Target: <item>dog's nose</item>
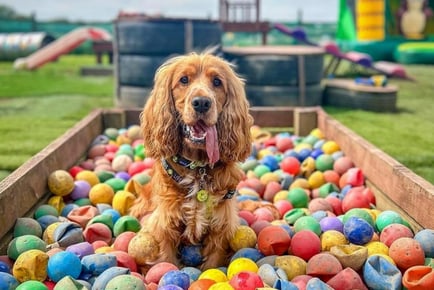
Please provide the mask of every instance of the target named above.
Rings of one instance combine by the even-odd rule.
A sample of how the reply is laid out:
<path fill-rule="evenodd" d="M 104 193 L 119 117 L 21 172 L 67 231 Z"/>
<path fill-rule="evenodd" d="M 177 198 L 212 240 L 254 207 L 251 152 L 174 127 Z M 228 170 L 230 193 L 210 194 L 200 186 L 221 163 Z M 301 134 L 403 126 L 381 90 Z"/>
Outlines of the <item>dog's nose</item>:
<path fill-rule="evenodd" d="M 208 98 L 204 97 L 194 97 L 192 101 L 192 105 L 195 111 L 199 113 L 203 113 L 207 112 L 210 108 L 211 106 L 211 102 Z"/>

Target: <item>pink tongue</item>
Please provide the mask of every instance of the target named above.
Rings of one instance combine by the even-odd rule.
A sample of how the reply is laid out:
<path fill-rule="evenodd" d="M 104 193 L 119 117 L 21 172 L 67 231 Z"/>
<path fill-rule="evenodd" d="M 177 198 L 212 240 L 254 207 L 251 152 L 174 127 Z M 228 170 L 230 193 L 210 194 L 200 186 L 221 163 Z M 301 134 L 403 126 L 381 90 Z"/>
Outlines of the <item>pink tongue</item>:
<path fill-rule="evenodd" d="M 206 127 L 206 134 L 207 132 L 206 139 L 206 149 L 208 157 L 210 163 L 214 164 L 215 163 L 219 160 L 219 153 L 217 141 L 217 133 L 216 126 L 212 126 L 210 127 Z"/>

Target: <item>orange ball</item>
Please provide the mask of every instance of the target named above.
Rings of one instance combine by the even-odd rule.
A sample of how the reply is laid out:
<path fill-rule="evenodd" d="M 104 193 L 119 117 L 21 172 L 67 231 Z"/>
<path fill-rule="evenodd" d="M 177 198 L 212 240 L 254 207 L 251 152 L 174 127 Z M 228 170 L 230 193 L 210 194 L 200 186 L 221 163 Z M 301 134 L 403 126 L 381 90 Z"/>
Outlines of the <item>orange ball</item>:
<path fill-rule="evenodd" d="M 424 265 L 425 259 L 425 254 L 421 245 L 419 242 L 411 238 L 404 237 L 396 240 L 392 243 L 389 249 L 389 256 L 394 260 L 396 264 L 401 270 L 405 270 L 413 266 Z"/>
<path fill-rule="evenodd" d="M 188 289 L 189 290 L 208 290 L 212 285 L 216 283 L 214 280 L 208 279 L 199 279 L 201 280 L 194 281 L 190 286 Z"/>

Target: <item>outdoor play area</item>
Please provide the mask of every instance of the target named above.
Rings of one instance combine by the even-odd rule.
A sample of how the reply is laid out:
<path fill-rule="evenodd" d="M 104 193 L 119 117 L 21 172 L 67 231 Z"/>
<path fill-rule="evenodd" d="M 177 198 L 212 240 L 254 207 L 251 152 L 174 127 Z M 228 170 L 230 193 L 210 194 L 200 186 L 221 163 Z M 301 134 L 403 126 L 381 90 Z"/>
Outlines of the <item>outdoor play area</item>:
<path fill-rule="evenodd" d="M 35 18 L 0 18 L 0 216 L 0 289 L 126 289 L 126 285 L 140 289 L 164 290 L 335 289 L 434 289 L 434 224 L 431 216 L 434 192 L 434 0 L 338 0 L 336 21 L 327 23 L 296 21 L 266 21 L 260 18 L 259 1 L 219 1 L 219 19 L 175 18 L 120 11 L 112 21 L 105 23 L 82 23 L 39 21 Z M 148 156 L 140 128 L 140 115 L 152 92 L 157 68 L 171 57 L 205 50 L 231 63 L 236 73 L 244 79 L 246 96 L 255 125 L 250 129 L 252 150 L 248 158 L 238 164 L 243 176 L 233 197 L 237 202 L 240 224 L 229 246 L 231 258 L 220 268 L 202 269 L 202 242 L 179 245 L 179 264 L 148 262 L 159 254 L 159 247 L 152 233 L 142 233 L 142 221 L 128 213 L 140 194 L 140 188 L 152 180 L 154 159 Z M 205 201 L 196 196 L 198 207 L 210 208 L 207 191 Z"/>

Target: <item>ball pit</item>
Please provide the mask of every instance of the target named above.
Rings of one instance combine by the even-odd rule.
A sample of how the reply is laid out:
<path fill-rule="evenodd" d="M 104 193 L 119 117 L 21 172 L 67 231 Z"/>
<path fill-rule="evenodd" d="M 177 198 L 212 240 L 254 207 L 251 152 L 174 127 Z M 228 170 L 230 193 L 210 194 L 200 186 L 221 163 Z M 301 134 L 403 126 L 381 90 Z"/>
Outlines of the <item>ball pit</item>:
<path fill-rule="evenodd" d="M 408 289 L 433 289 L 434 230 L 426 229 L 416 233 L 399 213 L 390 210 L 380 211 L 375 208 L 375 195 L 365 184 L 363 173 L 341 150 L 338 144 L 332 140 L 326 140 L 320 130 L 316 129 L 304 137 L 281 133 L 274 136 L 258 127 L 251 129 L 262 139 L 252 142 L 252 154 L 240 167 L 245 173 L 245 177 L 238 186 L 238 201 L 258 201 L 260 205 L 253 210 L 241 209 L 239 215 L 241 224 L 230 243 L 233 254 L 226 265 L 217 269 L 199 269 L 202 258 L 200 245 L 180 245 L 179 252 L 183 266 L 163 262 L 152 265 L 145 264 L 158 256 L 159 248 L 151 233 L 140 232 L 140 221 L 127 213 L 137 197 L 132 180 L 142 185 L 150 181 L 149 170 L 156 161 L 147 157 L 141 140 L 139 125 L 123 129 L 109 128 L 94 140 L 84 160 L 66 170 L 59 169 L 51 173 L 47 180 L 47 187 L 52 195 L 48 202 L 35 210 L 33 218 L 19 218 L 16 223 L 7 256 L 2 257 L 0 267 L 0 286 L 7 285 L 20 289 L 179 289 L 187 290 L 224 289 L 398 289 L 404 286 Z"/>

